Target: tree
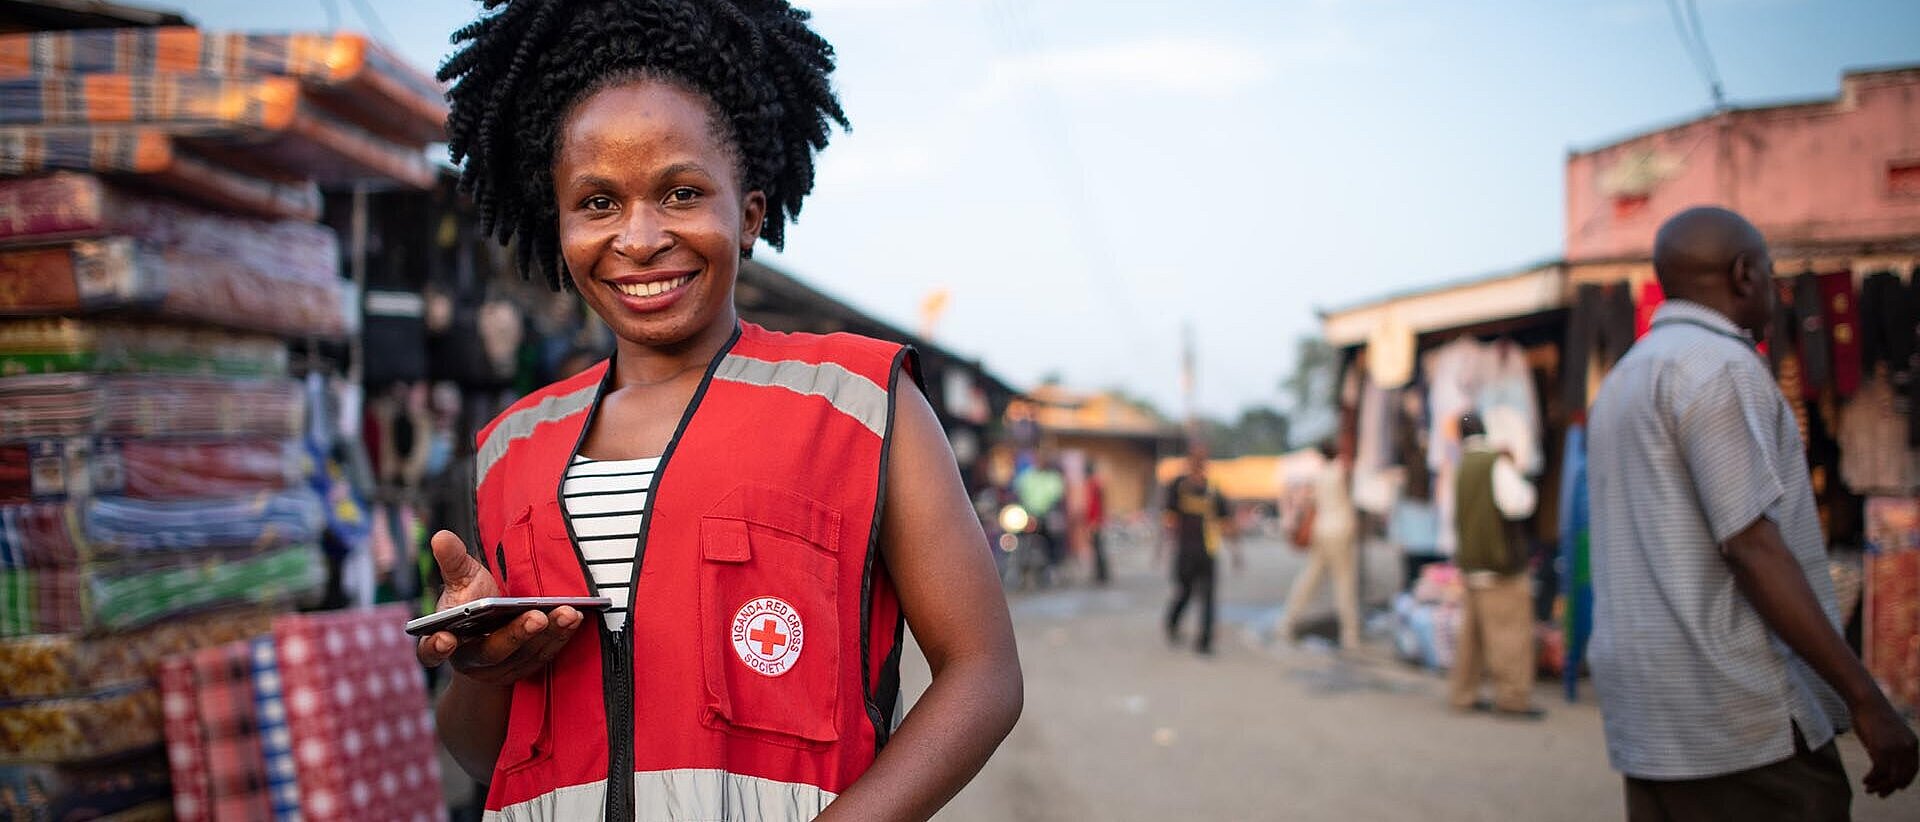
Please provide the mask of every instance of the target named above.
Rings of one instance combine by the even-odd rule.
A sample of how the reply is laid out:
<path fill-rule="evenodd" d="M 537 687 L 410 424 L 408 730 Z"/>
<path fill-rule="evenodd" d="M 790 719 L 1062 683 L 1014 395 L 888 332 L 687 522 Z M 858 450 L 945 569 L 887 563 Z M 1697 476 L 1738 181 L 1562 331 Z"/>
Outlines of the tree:
<path fill-rule="evenodd" d="M 1281 410 L 1291 424 L 1293 438 L 1289 444 L 1308 444 L 1333 436 L 1337 428 L 1337 395 L 1341 353 L 1320 337 L 1307 336 L 1296 341 L 1294 370 L 1280 382 L 1284 405 Z"/>
<path fill-rule="evenodd" d="M 1235 426 L 1234 438 L 1237 451 L 1243 455 L 1278 455 L 1286 452 L 1290 445 L 1289 437 L 1291 422 L 1287 416 L 1270 407 L 1258 406 L 1244 409 Z"/>

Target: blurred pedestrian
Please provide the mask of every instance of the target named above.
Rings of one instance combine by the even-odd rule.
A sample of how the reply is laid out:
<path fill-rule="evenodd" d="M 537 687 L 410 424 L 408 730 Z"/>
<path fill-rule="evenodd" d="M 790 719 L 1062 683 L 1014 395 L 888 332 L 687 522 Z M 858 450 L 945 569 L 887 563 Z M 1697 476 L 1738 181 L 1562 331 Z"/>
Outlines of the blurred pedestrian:
<path fill-rule="evenodd" d="M 1475 414 L 1467 414 L 1460 419 L 1463 453 L 1455 479 L 1456 564 L 1461 572 L 1465 588 L 1462 623 L 1449 685 L 1449 702 L 1457 709 L 1490 709 L 1503 715 L 1536 720 L 1545 714 L 1531 703 L 1535 674 L 1535 633 L 1525 547 L 1509 535 L 1508 523 L 1532 516 L 1537 503 L 1537 491 L 1516 466 L 1512 454 L 1492 447 L 1483 421 Z M 1495 696 L 1490 704 L 1480 698 L 1483 674 L 1491 673 Z"/>
<path fill-rule="evenodd" d="M 1200 627 L 1194 650 L 1203 655 L 1212 654 L 1216 605 L 1217 555 L 1225 541 L 1231 543 L 1236 568 L 1243 566 L 1244 562 L 1227 501 L 1208 478 L 1206 447 L 1197 443 L 1190 448 L 1185 473 L 1171 481 L 1165 489 L 1163 516 L 1167 534 L 1161 549 L 1162 557 L 1172 548 L 1172 567 L 1175 592 L 1164 624 L 1169 644 L 1179 645 L 1181 619 L 1191 600 L 1198 599 Z"/>
<path fill-rule="evenodd" d="M 1092 557 L 1094 582 L 1098 585 L 1106 585 L 1110 580 L 1110 573 L 1104 544 L 1103 531 L 1105 524 L 1105 492 L 1104 484 L 1097 472 L 1095 463 L 1089 460 L 1086 465 L 1083 486 L 1085 497 L 1083 513 L 1083 524 L 1088 535 L 1088 543 Z"/>
<path fill-rule="evenodd" d="M 1846 820 L 1852 793 L 1833 737 L 1851 723 L 1872 762 L 1865 790 L 1883 797 L 1912 783 L 1920 753 L 1914 733 L 1897 714 L 1842 638 L 1822 530 L 1796 419 L 1754 346 L 1769 332 L 1775 293 L 1772 262 L 1761 232 L 1735 212 L 1697 207 L 1671 218 L 1656 234 L 1652 263 L 1668 301 L 1655 313 L 1650 330 L 1609 373 L 1590 413 L 1589 469 L 1595 623 L 1589 660 L 1603 711 L 1611 765 L 1624 774 L 1629 820 Z"/>
<path fill-rule="evenodd" d="M 948 442 L 901 346 L 848 334 L 781 334 L 741 320 L 735 294 L 744 263 L 762 239 L 776 248 L 814 182 L 815 154 L 844 116 L 832 85 L 833 49 L 786 0 L 489 0 L 480 19 L 456 32 L 440 78 L 450 81 L 447 141 L 493 239 L 514 246 L 521 269 L 577 296 L 614 334 L 614 357 L 523 399 L 482 430 L 475 464 L 477 541 L 440 531 L 432 545 L 445 580 L 441 610 L 496 596 L 600 595 L 612 603 L 603 613 L 567 607 L 528 610 L 484 637 L 436 633 L 417 645 L 420 663 L 456 672 L 437 706 L 438 737 L 464 771 L 490 784 L 487 818 L 683 821 L 929 819 L 976 774 L 1014 725 L 1022 706 L 1022 682 L 1009 614 Z M 934 674 L 924 696 L 902 717 L 899 659 L 908 629 Z"/>
<path fill-rule="evenodd" d="M 1039 538 L 1044 550 L 1044 572 L 1041 576 L 1042 585 L 1050 584 L 1064 555 L 1065 545 L 1067 484 L 1057 456 L 1049 451 L 1043 451 L 1033 465 L 1016 477 L 1014 484 L 1015 496 L 1031 520 L 1034 534 Z"/>
<path fill-rule="evenodd" d="M 1310 518 L 1303 529 L 1307 537 L 1307 563 L 1296 578 L 1274 633 L 1281 641 L 1293 641 L 1296 621 L 1305 605 L 1314 598 L 1323 579 L 1331 576 L 1331 594 L 1339 621 L 1339 642 L 1343 650 L 1352 651 L 1360 646 L 1360 633 L 1357 581 L 1357 518 L 1349 494 L 1351 458 L 1339 453 L 1336 445 L 1329 440 L 1319 448 L 1325 463 L 1315 478 L 1311 500 L 1295 515 Z"/>

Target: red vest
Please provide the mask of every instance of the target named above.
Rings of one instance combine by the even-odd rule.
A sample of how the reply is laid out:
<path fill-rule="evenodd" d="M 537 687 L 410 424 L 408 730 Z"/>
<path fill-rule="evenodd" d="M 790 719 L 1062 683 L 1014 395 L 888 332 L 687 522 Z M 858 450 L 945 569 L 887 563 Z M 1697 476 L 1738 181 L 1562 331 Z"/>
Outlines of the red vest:
<path fill-rule="evenodd" d="M 713 361 L 662 457 L 640 543 L 628 628 L 616 634 L 594 616 L 547 670 L 514 686 L 506 739 L 489 789 L 489 818 L 521 820 L 810 820 L 869 767 L 893 726 L 903 622 L 895 590 L 879 559 L 878 529 L 894 396 L 912 353 L 902 346 L 848 335 L 787 335 L 744 324 Z M 561 485 L 609 381 L 609 362 L 520 400 L 480 433 L 477 462 L 479 533 L 488 564 L 508 595 L 572 596 L 596 593 L 561 504 Z"/>

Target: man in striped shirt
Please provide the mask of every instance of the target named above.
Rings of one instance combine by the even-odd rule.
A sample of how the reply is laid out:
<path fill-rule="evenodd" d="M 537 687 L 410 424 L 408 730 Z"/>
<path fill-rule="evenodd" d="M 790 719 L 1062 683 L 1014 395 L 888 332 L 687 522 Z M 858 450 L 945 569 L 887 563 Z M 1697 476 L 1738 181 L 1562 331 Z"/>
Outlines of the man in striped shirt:
<path fill-rule="evenodd" d="M 1662 227 L 1655 241 L 1654 268 L 1669 300 L 1654 317 L 1652 329 L 1610 372 L 1589 415 L 1595 618 L 1591 663 L 1602 707 L 1611 763 L 1625 775 L 1630 820 L 1845 820 L 1850 815 L 1851 791 L 1832 738 L 1851 723 L 1873 761 L 1864 788 L 1883 797 L 1910 784 L 1919 758 L 1915 737 L 1841 638 L 1821 528 L 1796 421 L 1753 345 L 1768 332 L 1774 296 L 1772 264 L 1761 234 L 1737 213 L 1702 207 L 1677 215 Z"/>

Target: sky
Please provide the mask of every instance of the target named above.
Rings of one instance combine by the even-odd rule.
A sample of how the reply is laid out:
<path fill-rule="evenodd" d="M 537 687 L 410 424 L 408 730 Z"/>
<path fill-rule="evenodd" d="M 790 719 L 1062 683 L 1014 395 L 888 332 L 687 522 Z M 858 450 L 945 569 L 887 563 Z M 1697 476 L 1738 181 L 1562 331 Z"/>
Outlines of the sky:
<path fill-rule="evenodd" d="M 1711 107 L 1706 85 L 1676 33 L 1670 0 L 799 0 L 840 56 L 835 81 L 854 126 L 821 155 L 818 181 L 781 253 L 756 254 L 826 291 L 907 328 L 919 328 L 922 302 L 940 290 L 950 295 L 932 337 L 1020 386 L 1054 374 L 1077 388 L 1121 387 L 1178 411 L 1181 328 L 1193 327 L 1201 411 L 1227 417 L 1250 405 L 1277 404 L 1297 338 L 1318 332 L 1317 312 L 1416 287 L 1511 270 L 1560 255 L 1565 154 L 1699 115 Z M 1920 4 L 1906 0 L 1697 0 L 1698 14 L 1730 103 L 1833 97 L 1844 68 L 1920 63 Z M 199 25 L 227 30 L 368 30 L 428 70 L 450 53 L 446 36 L 480 11 L 473 0 L 173 0 Z"/>

